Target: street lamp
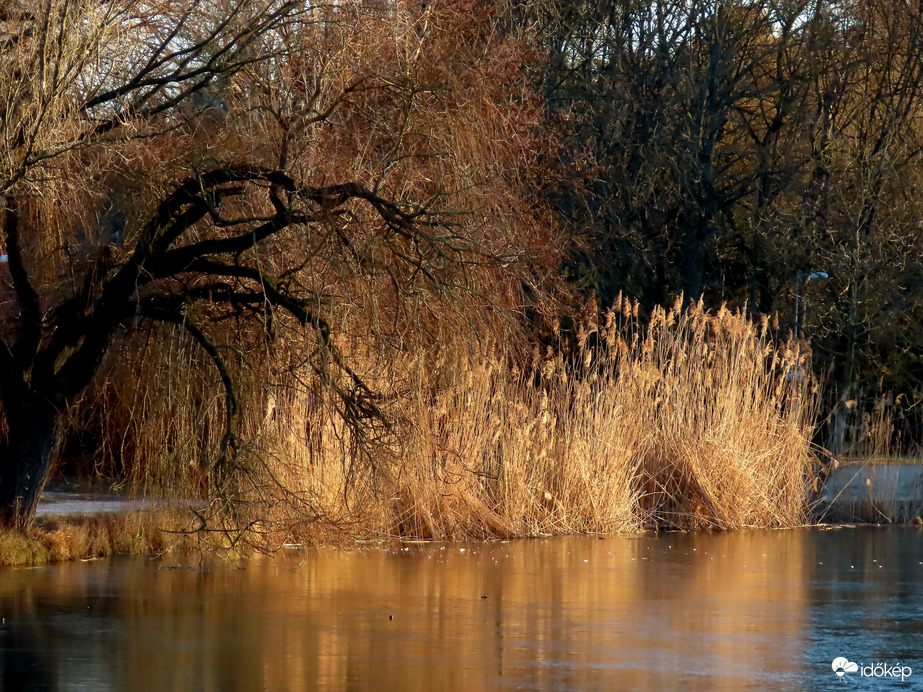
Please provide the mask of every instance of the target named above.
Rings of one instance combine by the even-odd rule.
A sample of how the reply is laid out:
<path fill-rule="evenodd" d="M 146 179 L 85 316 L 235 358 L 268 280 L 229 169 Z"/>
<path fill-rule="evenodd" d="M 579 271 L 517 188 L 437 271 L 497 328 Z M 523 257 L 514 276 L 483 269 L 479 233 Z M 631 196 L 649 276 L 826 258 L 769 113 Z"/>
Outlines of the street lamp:
<path fill-rule="evenodd" d="M 800 335 L 804 309 L 803 303 L 801 296 L 802 280 L 805 284 L 812 279 L 826 279 L 830 277 L 825 271 L 817 272 L 802 270 L 797 270 L 795 276 L 794 326 L 793 335 L 797 340 Z"/>

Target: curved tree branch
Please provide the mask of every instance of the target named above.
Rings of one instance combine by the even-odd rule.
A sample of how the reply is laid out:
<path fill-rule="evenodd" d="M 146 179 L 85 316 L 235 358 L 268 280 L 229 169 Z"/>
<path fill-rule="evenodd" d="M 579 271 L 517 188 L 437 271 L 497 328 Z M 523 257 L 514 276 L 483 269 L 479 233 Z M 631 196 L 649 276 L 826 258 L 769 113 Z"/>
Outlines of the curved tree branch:
<path fill-rule="evenodd" d="M 198 327 L 184 314 L 148 305 L 140 307 L 140 315 L 152 320 L 170 323 L 183 327 L 203 349 L 209 356 L 218 372 L 224 388 L 226 397 L 226 415 L 225 432 L 221 441 L 216 467 L 221 467 L 228 459 L 229 451 L 233 452 L 239 446 L 235 430 L 239 413 L 239 406 L 232 378 L 217 346 L 212 343 L 202 330 Z"/>

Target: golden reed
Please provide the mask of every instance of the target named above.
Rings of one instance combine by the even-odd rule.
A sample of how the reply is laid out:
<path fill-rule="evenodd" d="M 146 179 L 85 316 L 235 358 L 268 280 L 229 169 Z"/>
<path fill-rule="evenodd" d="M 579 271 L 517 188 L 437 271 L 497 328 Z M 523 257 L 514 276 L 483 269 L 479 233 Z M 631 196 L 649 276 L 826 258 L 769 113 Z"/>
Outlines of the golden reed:
<path fill-rule="evenodd" d="M 363 374 L 380 394 L 381 419 L 350 427 L 335 411 L 345 404 L 313 372 L 291 368 L 284 372 L 241 368 L 244 444 L 224 470 L 209 467 L 209 453 L 223 434 L 222 390 L 207 365 L 174 340 L 152 338 L 135 372 L 133 388 L 124 386 L 126 372 L 111 371 L 100 393 L 109 405 L 103 437 L 109 458 L 98 462 L 135 487 L 191 499 L 199 514 L 191 524 L 224 530 L 215 534 L 233 543 L 242 530 L 261 547 L 358 537 L 473 538 L 674 528 L 728 529 L 798 525 L 805 520 L 813 458 L 810 452 L 815 395 L 804 372 L 803 354 L 790 344 L 773 344 L 766 326 L 724 309 L 709 314 L 698 305 L 655 310 L 642 328 L 636 304 L 620 299 L 599 324 L 584 326 L 577 335 L 573 359 L 550 350 L 515 359 L 499 342 L 473 347 L 469 341 L 443 339 L 438 347 L 411 349 L 382 362 L 369 357 Z M 137 377 L 148 363 L 157 377 Z M 354 349 L 351 362 L 362 362 L 363 354 Z"/>

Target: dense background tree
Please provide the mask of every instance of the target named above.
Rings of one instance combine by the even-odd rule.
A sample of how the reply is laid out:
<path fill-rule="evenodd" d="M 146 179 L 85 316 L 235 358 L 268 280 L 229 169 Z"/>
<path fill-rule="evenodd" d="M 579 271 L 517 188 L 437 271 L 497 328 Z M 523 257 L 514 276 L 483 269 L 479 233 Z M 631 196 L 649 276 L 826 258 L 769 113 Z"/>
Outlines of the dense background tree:
<path fill-rule="evenodd" d="M 816 125 L 809 131 L 812 173 L 807 186 L 801 246 L 811 265 L 826 268 L 832 278 L 822 295 L 820 318 L 812 335 L 821 361 L 832 366 L 836 401 L 828 446 L 835 452 L 843 449 L 848 402 L 870 396 L 878 387 L 907 393 L 921 388 L 919 315 L 923 302 L 923 237 L 920 225 L 920 204 L 915 191 L 920 179 L 920 155 L 923 151 L 919 122 L 923 93 L 923 14 L 919 7 L 857 1 L 821 16 L 818 31 L 833 47 L 812 85 Z"/>
<path fill-rule="evenodd" d="M 919 398 L 921 346 L 918 316 L 923 298 L 923 252 L 918 205 L 923 17 L 917 5 L 873 0 L 731 0 L 700 2 L 611 0 L 606 2 L 510 3 L 513 24 L 535 35 L 547 54 L 535 75 L 558 122 L 569 176 L 548 188 L 561 219 L 584 244 L 567 265 L 571 276 L 607 304 L 621 291 L 638 298 L 649 308 L 681 292 L 715 306 L 725 301 L 763 315 L 776 315 L 785 329 L 792 326 L 797 285 L 809 303 L 804 332 L 812 341 L 816 371 L 827 374 L 831 425 L 822 441 L 837 455 L 843 450 L 847 410 L 861 416 L 866 407 L 852 403 L 883 389 L 903 393 L 909 412 Z M 826 281 L 797 282 L 795 277 L 802 271 L 828 273 Z"/>

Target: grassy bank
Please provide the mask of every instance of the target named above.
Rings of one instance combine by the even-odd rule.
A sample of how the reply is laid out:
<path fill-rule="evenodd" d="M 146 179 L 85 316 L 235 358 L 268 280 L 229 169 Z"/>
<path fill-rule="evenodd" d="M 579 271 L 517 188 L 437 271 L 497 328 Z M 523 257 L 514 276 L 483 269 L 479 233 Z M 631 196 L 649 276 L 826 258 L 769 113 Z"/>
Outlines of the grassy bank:
<path fill-rule="evenodd" d="M 37 565 L 53 562 L 81 559 L 91 559 L 126 553 L 139 554 L 161 554 L 179 550 L 191 550 L 204 547 L 195 534 L 186 533 L 192 524 L 183 512 L 158 510 L 154 511 L 103 514 L 88 516 L 70 516 L 52 519 L 38 519 L 28 536 L 14 531 L 0 531 L 0 566 L 21 565 Z"/>
<path fill-rule="evenodd" d="M 222 433 L 220 391 L 186 356 L 151 359 L 164 364 L 156 377 L 127 388 L 114 370 L 105 388 L 111 414 L 102 435 L 108 450 L 117 449 L 124 484 L 188 496 L 189 487 L 223 499 L 202 516 L 208 528 L 240 532 L 260 547 L 376 536 L 455 539 L 654 529 L 727 529 L 797 525 L 804 521 L 812 459 L 810 445 L 813 398 L 792 349 L 769 341 L 766 327 L 724 310 L 712 315 L 695 306 L 656 311 L 645 328 L 640 327 L 635 307 L 626 301 L 616 306 L 601 323 L 582 328 L 575 340 L 575 358 L 566 360 L 550 349 L 517 359 L 499 342 L 471 347 L 470 342 L 445 337 L 437 347 L 398 354 L 385 362 L 369 360 L 362 376 L 379 392 L 379 414 L 352 426 L 335 412 L 343 405 L 316 375 L 294 368 L 254 371 L 241 425 L 247 434 L 230 467 L 214 468 L 203 461 Z"/>

